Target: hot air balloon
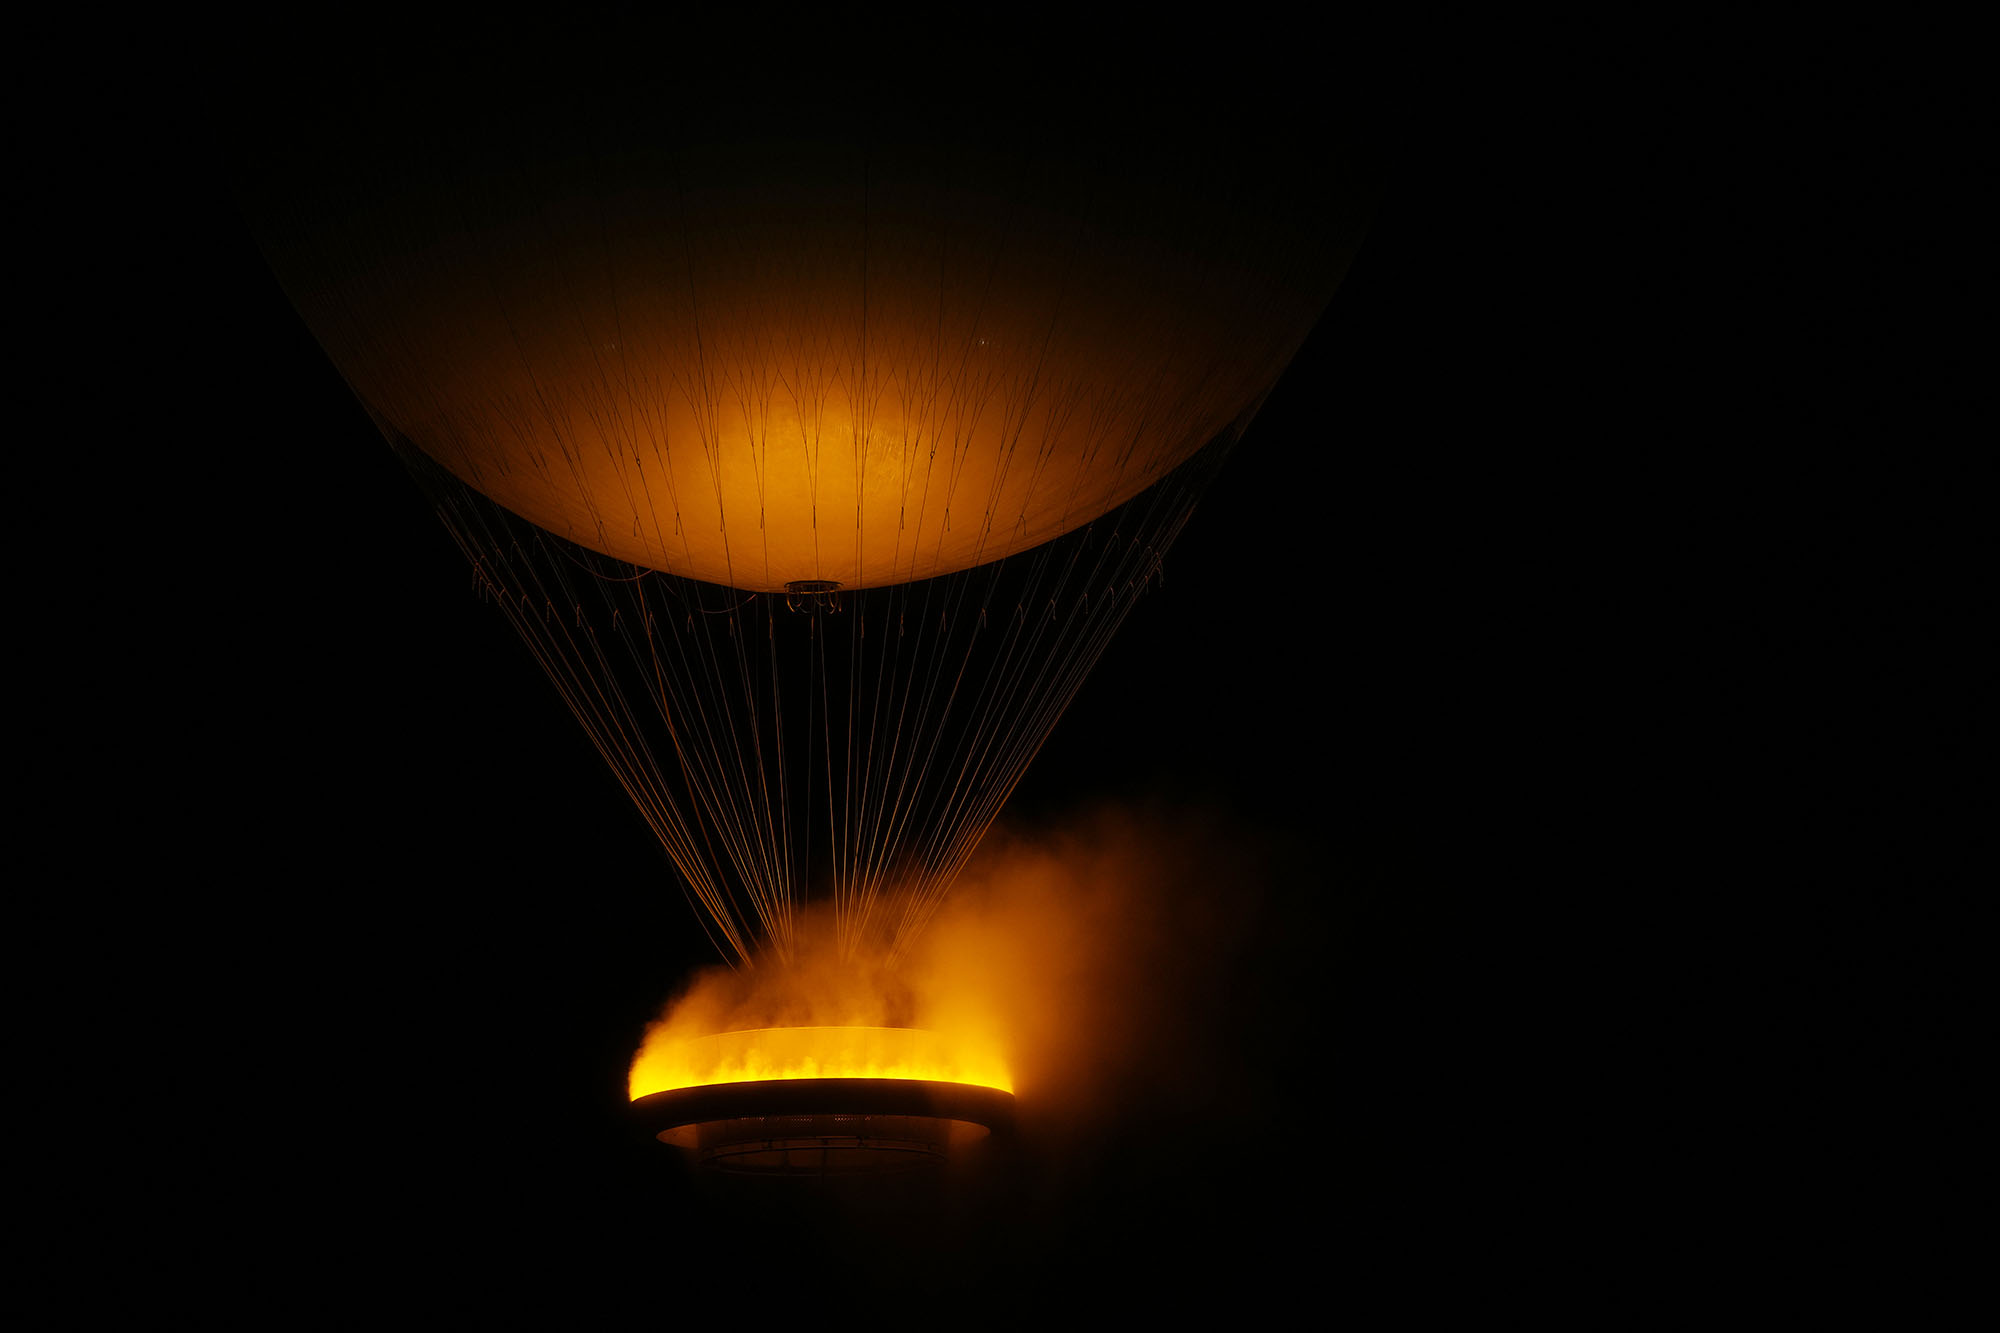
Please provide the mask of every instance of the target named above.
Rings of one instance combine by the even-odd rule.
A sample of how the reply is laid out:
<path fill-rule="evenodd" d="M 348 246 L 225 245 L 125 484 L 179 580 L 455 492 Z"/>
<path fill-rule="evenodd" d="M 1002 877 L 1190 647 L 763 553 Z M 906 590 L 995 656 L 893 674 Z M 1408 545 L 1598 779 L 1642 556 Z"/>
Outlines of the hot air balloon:
<path fill-rule="evenodd" d="M 1037 87 L 1026 101 L 841 83 L 749 88 L 701 79 L 512 80 L 432 71 L 296 117 L 251 172 L 243 203 L 279 281 L 371 417 L 431 493 L 487 598 L 513 623 L 665 848 L 718 951 L 739 965 L 798 952 L 808 898 L 827 898 L 839 954 L 894 962 L 922 930 L 1121 622 L 1151 584 L 1197 497 L 1320 313 L 1359 240 L 1368 179 L 1337 142 L 1291 123 L 1282 104 L 1254 99 L 1131 100 L 1124 89 Z M 1004 1076 L 969 1074 L 943 1061 L 896 1077 L 1004 1088 Z M 632 1089 L 641 1098 L 703 1081 L 685 1073 Z"/>

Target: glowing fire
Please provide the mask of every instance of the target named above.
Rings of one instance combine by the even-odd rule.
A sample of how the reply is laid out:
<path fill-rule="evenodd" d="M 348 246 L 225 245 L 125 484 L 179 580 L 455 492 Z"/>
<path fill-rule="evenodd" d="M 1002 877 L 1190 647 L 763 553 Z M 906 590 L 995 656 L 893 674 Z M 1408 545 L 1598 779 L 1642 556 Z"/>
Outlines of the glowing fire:
<path fill-rule="evenodd" d="M 1013 1092 L 1010 1074 L 997 1051 L 980 1043 L 948 1039 L 940 1033 L 921 1029 L 865 1026 L 814 1026 L 765 1028 L 727 1032 L 692 1038 L 674 1038 L 663 1024 L 650 1033 L 630 1068 L 629 1095 L 633 1099 L 676 1088 L 749 1081 L 842 1078 L 906 1079 L 971 1084 Z"/>

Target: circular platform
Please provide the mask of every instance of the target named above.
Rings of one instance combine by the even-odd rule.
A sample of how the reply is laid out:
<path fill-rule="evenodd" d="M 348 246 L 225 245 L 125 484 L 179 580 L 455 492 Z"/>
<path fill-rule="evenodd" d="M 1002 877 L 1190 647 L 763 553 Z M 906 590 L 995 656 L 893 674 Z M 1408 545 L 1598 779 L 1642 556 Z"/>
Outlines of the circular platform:
<path fill-rule="evenodd" d="M 634 1120 L 653 1138 L 689 1153 L 703 1169 L 737 1175 L 790 1177 L 895 1173 L 937 1167 L 955 1150 L 1013 1127 L 1013 1094 L 977 1085 L 906 1079 L 834 1078 L 724 1083 L 668 1090 L 639 1098 L 630 1105 Z"/>

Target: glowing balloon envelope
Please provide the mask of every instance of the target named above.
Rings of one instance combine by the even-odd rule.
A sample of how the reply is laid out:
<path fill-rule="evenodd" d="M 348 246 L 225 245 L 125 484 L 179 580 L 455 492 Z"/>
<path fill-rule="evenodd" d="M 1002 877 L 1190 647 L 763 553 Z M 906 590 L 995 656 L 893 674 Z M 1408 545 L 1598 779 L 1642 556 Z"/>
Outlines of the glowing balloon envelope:
<path fill-rule="evenodd" d="M 896 118 L 778 130 L 686 116 L 603 125 L 474 117 L 403 125 L 383 139 L 336 139 L 279 182 L 287 209 L 264 226 L 268 251 L 311 327 L 356 392 L 383 423 L 484 495 L 549 532 L 634 565 L 741 589 L 774 592 L 801 581 L 864 588 L 939 576 L 1024 551 L 1096 518 L 1152 484 L 1254 411 L 1319 313 L 1353 248 L 1360 210 L 1309 173 L 1323 162 L 1269 151 L 1284 127 L 1262 126 L 1263 140 L 1136 123 L 1080 122 L 1059 138 L 1042 125 L 1023 147 L 1016 127 L 911 110 Z"/>

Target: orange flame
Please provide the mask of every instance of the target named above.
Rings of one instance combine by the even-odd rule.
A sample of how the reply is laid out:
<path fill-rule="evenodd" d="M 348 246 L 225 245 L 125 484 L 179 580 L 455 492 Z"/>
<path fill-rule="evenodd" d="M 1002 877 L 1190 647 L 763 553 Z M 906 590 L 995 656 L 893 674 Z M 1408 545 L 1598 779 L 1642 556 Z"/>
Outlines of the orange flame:
<path fill-rule="evenodd" d="M 1257 920 L 1270 846 L 1226 821 L 1186 809 L 1104 810 L 1032 836 L 1000 829 L 954 888 L 952 900 L 895 970 L 824 948 L 824 929 L 801 929 L 806 944 L 787 964 L 768 959 L 743 970 L 719 966 L 693 976 L 648 1031 L 629 1073 L 632 1098 L 676 1087 L 772 1078 L 885 1077 L 968 1083 L 1005 1090 L 1041 1107 L 1045 1129 L 1052 1105 L 1076 1125 L 1115 1126 L 1136 1096 L 1201 1104 L 1221 1070 L 1236 1067 L 1228 1015 L 1234 998 L 1229 961 Z"/>
<path fill-rule="evenodd" d="M 973 1042 L 953 1041 L 941 1033 L 920 1029 L 866 1026 L 820 1026 L 753 1029 L 677 1039 L 667 1023 L 656 1026 L 635 1059 L 630 1075 L 629 1095 L 633 1099 L 676 1088 L 764 1080 L 843 1078 L 907 1079 L 972 1084 L 1012 1092 L 1011 1078 L 997 1050 Z"/>

